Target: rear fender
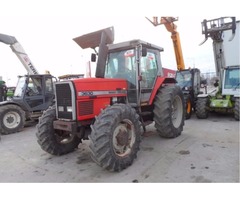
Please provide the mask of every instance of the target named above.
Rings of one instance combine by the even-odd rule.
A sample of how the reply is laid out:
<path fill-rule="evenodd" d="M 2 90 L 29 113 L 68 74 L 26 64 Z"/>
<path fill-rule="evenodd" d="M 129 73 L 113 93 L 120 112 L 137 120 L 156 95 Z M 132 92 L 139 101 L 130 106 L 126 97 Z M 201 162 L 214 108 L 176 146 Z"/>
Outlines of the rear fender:
<path fill-rule="evenodd" d="M 20 105 L 19 104 L 14 102 L 10 100 L 8 101 L 6 101 L 0 102 L 0 108 L 1 106 L 10 105 L 16 105 L 20 107 L 22 106 Z"/>
<path fill-rule="evenodd" d="M 153 102 L 157 93 L 157 92 L 162 85 L 165 84 L 175 84 L 176 82 L 177 81 L 173 78 L 161 77 L 157 77 L 157 80 L 156 81 L 150 97 L 149 104 L 150 105 L 152 105 Z"/>

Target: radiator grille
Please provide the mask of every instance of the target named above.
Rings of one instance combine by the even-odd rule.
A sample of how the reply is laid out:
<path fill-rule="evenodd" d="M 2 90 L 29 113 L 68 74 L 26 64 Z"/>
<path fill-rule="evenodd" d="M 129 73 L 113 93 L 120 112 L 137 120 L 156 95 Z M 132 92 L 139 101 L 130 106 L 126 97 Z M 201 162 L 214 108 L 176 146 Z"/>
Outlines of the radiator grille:
<path fill-rule="evenodd" d="M 90 101 L 82 101 L 78 103 L 79 111 L 79 116 L 89 115 L 93 114 L 93 105 L 94 105 L 92 100 Z"/>
<path fill-rule="evenodd" d="M 67 112 L 67 107 L 72 107 L 72 109 L 74 109 L 72 97 L 72 92 L 74 92 L 75 91 L 71 90 L 70 83 L 62 83 L 60 84 L 56 84 L 56 99 L 58 108 L 57 109 L 58 114 L 58 118 L 67 119 L 73 119 L 73 112 Z M 63 109 L 63 111 L 58 109 L 60 108 L 58 107 L 62 107 Z"/>

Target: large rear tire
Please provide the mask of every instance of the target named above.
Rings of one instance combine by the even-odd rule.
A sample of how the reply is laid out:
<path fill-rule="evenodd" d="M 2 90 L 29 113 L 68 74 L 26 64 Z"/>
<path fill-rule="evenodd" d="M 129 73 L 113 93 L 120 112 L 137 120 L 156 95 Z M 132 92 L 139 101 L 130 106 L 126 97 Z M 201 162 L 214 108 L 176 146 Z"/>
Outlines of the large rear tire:
<path fill-rule="evenodd" d="M 234 113 L 234 117 L 238 122 L 240 119 L 239 120 L 240 107 L 240 98 L 236 98 L 235 100 Z"/>
<path fill-rule="evenodd" d="M 160 88 L 155 98 L 154 105 L 154 116 L 155 126 L 158 132 L 161 137 L 169 138 L 173 138 L 178 137 L 181 133 L 183 129 L 184 124 L 185 114 L 184 97 L 181 89 L 179 86 L 175 85 L 176 86 L 167 86 Z"/>
<path fill-rule="evenodd" d="M 42 149 L 50 154 L 55 155 L 61 155 L 69 153 L 75 150 L 78 146 L 81 141 L 81 139 L 77 137 L 77 135 L 71 133 L 66 131 L 56 130 L 53 127 L 53 121 L 56 120 L 56 110 L 55 106 L 53 106 L 46 110 L 43 114 L 39 119 L 39 122 L 36 127 L 37 129 L 36 135 L 38 140 L 37 141 L 39 145 L 40 145 Z"/>
<path fill-rule="evenodd" d="M 92 155 L 92 159 L 99 165 L 105 169 L 112 171 L 120 171 L 126 168 L 131 165 L 133 161 L 137 156 L 137 151 L 138 153 L 141 138 L 139 117 L 134 109 L 130 105 L 120 104 L 115 104 L 115 105 L 108 107 L 100 113 L 100 115 L 96 117 L 95 123 L 91 126 L 92 130 L 91 134 L 89 138 L 91 142 L 90 147 Z"/>
<path fill-rule="evenodd" d="M 11 104 L 7 105 L 0 106 L 0 132 L 3 134 L 8 134 L 18 132 L 22 130 L 24 126 L 25 122 L 25 113 L 19 106 Z"/>
<path fill-rule="evenodd" d="M 208 97 L 201 97 L 197 99 L 196 106 L 196 114 L 197 118 L 201 119 L 205 119 L 208 118 L 208 112 L 209 114 L 208 107 L 209 101 Z"/>

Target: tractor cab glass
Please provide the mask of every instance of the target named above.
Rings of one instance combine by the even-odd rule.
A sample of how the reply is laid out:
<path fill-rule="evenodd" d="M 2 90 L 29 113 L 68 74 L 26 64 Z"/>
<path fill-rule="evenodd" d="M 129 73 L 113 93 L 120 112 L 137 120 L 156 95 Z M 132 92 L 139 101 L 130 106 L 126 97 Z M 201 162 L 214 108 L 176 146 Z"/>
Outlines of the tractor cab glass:
<path fill-rule="evenodd" d="M 105 78 L 114 78 L 125 79 L 128 83 L 128 101 L 131 103 L 136 103 L 138 98 L 141 97 L 141 102 L 145 102 L 149 100 L 151 92 L 157 77 L 158 73 L 158 66 L 160 66 L 159 55 L 159 51 L 154 49 L 144 48 L 144 51 L 141 51 L 141 46 L 130 49 L 126 49 L 119 51 L 113 51 L 108 54 L 108 59 L 105 74 Z M 141 95 L 138 94 L 140 91 Z"/>
<path fill-rule="evenodd" d="M 22 76 L 24 77 L 19 77 L 18 81 L 14 94 L 15 97 L 21 97 L 24 93 L 24 87 L 26 83 L 27 79 L 27 77 L 26 77 Z"/>
<path fill-rule="evenodd" d="M 108 78 L 116 78 L 125 79 L 128 81 L 129 89 L 134 88 L 136 88 L 136 78 L 137 74 L 136 69 L 139 67 L 140 72 L 138 73 L 141 77 L 141 87 L 144 88 L 152 88 L 154 84 L 158 70 L 158 64 L 157 59 L 158 51 L 150 49 L 144 49 L 144 54 L 146 55 L 139 58 L 137 56 L 136 50 L 132 49 L 128 49 L 130 50 L 126 50 L 115 52 L 109 53 L 107 65 L 105 73 L 105 77 Z M 135 61 L 140 60 L 139 64 Z"/>
<path fill-rule="evenodd" d="M 187 71 L 178 71 L 176 74 L 176 76 L 177 84 L 182 88 L 188 87 L 186 88 L 192 87 L 192 81 L 191 83 L 192 75 L 190 72 L 191 71 L 185 70 Z"/>
<path fill-rule="evenodd" d="M 232 68 L 234 69 L 226 69 L 225 76 L 224 89 L 235 89 L 240 88 L 240 77 L 239 68 L 234 68 L 236 69 Z"/>
<path fill-rule="evenodd" d="M 36 78 L 30 77 L 27 84 L 26 93 L 27 96 L 31 96 L 40 95 L 42 94 L 42 79 L 39 77 L 34 77 Z"/>
<path fill-rule="evenodd" d="M 115 52 L 109 53 L 108 58 L 107 67 L 106 65 L 105 77 L 108 78 L 115 78 L 124 79 L 128 81 L 129 88 L 135 88 L 136 86 L 136 75 L 135 58 L 135 54 L 133 49 L 129 49 L 131 50 L 126 50 Z"/>
<path fill-rule="evenodd" d="M 152 88 L 154 84 L 155 80 L 157 76 L 158 70 L 157 56 L 157 52 L 153 50 L 148 50 L 146 56 L 142 57 L 141 58 L 141 65 L 140 70 L 142 79 L 141 82 L 141 87 L 144 88 Z"/>

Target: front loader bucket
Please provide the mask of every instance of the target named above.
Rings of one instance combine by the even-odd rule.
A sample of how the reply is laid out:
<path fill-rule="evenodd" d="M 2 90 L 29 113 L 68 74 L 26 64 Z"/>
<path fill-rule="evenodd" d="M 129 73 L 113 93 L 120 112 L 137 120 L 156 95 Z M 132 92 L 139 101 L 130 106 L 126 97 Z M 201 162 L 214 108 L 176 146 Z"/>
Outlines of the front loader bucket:
<path fill-rule="evenodd" d="M 81 36 L 73 39 L 80 47 L 84 49 L 87 48 L 91 48 L 96 49 L 94 48 L 99 47 L 98 53 L 98 57 L 95 75 L 96 78 L 104 78 L 106 63 L 108 51 L 108 44 L 112 44 L 114 40 L 114 29 L 113 27 L 109 27 L 109 28 L 104 29 Z"/>
<path fill-rule="evenodd" d="M 94 48 L 98 47 L 101 42 L 102 34 L 104 33 L 106 35 L 106 39 L 105 44 L 112 44 L 114 40 L 114 29 L 113 27 L 109 27 L 109 28 L 104 29 L 90 33 L 77 37 L 73 39 L 82 49 L 90 48 Z"/>

